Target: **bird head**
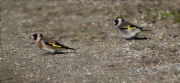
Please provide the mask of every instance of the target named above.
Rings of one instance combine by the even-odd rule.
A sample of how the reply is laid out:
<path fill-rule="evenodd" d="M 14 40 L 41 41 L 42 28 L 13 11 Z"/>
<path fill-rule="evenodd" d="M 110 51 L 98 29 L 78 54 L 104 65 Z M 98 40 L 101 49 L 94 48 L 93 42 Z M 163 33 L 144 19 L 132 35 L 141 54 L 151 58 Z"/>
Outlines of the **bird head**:
<path fill-rule="evenodd" d="M 30 35 L 30 39 L 32 39 L 36 41 L 37 43 L 43 36 L 43 35 L 39 33 L 34 33 L 31 37 Z"/>
<path fill-rule="evenodd" d="M 114 21 L 113 23 L 116 27 L 117 26 L 121 25 L 124 21 L 125 20 L 121 17 L 117 17 Z"/>

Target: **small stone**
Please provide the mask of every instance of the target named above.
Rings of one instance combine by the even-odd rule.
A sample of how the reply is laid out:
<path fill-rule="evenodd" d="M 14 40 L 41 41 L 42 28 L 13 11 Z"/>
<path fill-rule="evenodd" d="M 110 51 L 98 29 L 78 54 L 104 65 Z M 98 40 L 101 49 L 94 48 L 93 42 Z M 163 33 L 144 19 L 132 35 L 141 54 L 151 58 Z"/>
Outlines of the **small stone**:
<path fill-rule="evenodd" d="M 50 78 L 47 78 L 47 80 L 50 80 Z"/>
<path fill-rule="evenodd" d="M 175 44 L 174 43 L 169 46 L 172 48 L 174 48 Z"/>
<path fill-rule="evenodd" d="M 144 23 L 139 26 L 143 27 L 147 27 L 147 23 Z"/>

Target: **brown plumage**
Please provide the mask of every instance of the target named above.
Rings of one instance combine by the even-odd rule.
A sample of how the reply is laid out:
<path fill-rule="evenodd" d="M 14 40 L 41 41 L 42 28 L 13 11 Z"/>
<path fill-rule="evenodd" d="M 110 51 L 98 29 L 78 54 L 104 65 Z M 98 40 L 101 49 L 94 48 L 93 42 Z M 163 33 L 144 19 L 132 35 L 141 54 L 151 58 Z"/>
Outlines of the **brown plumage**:
<path fill-rule="evenodd" d="M 60 43 L 49 38 L 45 37 L 41 34 L 37 33 L 34 34 L 30 37 L 33 38 L 40 49 L 44 50 L 48 52 L 53 53 L 57 52 L 62 48 L 66 49 L 75 50 L 74 48 L 71 48 L 64 45 Z"/>

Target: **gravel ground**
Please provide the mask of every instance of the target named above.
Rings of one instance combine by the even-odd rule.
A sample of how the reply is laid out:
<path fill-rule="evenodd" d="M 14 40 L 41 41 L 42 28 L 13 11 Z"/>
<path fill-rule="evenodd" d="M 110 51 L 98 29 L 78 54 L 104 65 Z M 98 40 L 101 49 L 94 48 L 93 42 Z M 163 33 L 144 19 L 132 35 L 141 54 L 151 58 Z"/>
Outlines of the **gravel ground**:
<path fill-rule="evenodd" d="M 169 83 L 167 82 L 178 83 L 180 79 L 180 28 L 179 24 L 180 12 L 180 0 L 168 1 L 142 1 L 138 0 L 128 1 L 71 1 L 72 0 L 65 1 L 19 1 L 7 1 L 3 0 L 1 3 L 1 35 L 0 76 L 0 82 L 29 83 L 57 83 L 68 82 L 79 83 L 83 82 L 92 83 L 102 82 L 113 83 L 119 82 L 120 83 Z M 77 51 L 63 50 L 64 54 L 59 54 L 48 56 L 43 56 L 45 52 L 37 48 L 37 46 L 30 44 L 29 36 L 36 32 L 40 33 L 60 42 L 63 44 L 77 49 Z M 138 37 L 142 38 L 146 37 L 148 40 L 130 40 L 124 41 L 118 34 L 115 27 L 112 23 L 116 17 L 121 16 L 127 20 L 142 27 L 151 31 L 139 33 Z"/>

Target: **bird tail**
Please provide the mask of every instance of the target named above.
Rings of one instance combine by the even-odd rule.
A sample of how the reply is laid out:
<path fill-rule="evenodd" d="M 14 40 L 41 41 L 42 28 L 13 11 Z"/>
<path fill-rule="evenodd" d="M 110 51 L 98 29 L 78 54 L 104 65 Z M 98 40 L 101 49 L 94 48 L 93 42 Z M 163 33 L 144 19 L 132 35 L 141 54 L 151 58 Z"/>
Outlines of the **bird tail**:
<path fill-rule="evenodd" d="M 149 30 L 143 29 L 143 27 L 137 27 L 143 31 L 151 31 Z"/>
<path fill-rule="evenodd" d="M 55 45 L 58 45 L 59 48 L 69 49 L 73 50 L 77 50 L 76 49 L 68 47 L 60 43 L 56 42 L 55 41 Z"/>
<path fill-rule="evenodd" d="M 67 49 L 76 50 L 76 49 L 65 46 L 61 46 L 62 48 Z"/>
<path fill-rule="evenodd" d="M 145 31 L 151 31 L 149 30 L 142 30 Z"/>

